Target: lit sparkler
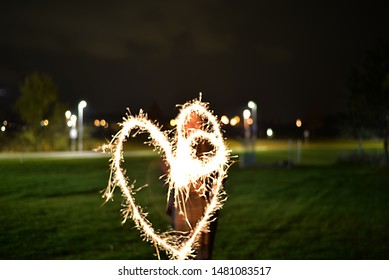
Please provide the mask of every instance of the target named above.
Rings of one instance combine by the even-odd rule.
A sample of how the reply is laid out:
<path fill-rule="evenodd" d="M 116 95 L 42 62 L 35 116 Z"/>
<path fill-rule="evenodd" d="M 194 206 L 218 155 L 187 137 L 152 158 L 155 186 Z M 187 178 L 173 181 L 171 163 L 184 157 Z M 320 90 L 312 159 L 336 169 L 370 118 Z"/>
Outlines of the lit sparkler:
<path fill-rule="evenodd" d="M 109 145 L 102 148 L 111 152 L 111 172 L 109 182 L 103 196 L 107 201 L 112 198 L 115 187 L 119 186 L 126 202 L 123 210 L 124 218 L 123 223 L 129 218 L 133 220 L 136 226 L 147 240 L 154 244 L 157 249 L 165 250 L 171 259 L 185 259 L 194 257 L 200 236 L 209 230 L 210 223 L 215 219 L 214 215 L 222 206 L 226 198 L 222 183 L 229 165 L 230 153 L 225 144 L 217 119 L 208 109 L 207 104 L 202 102 L 200 94 L 200 99 L 189 102 L 183 105 L 176 120 L 177 126 L 173 137 L 169 137 L 168 132 L 164 132 L 141 111 L 138 116 L 128 115 L 121 124 L 122 128 L 113 138 Z M 162 155 L 169 168 L 166 178 L 166 183 L 168 187 L 168 197 L 174 193 L 174 206 L 185 219 L 187 210 L 185 206 L 189 196 L 190 186 L 198 185 L 198 195 L 203 196 L 206 190 L 211 193 L 202 218 L 197 222 L 196 226 L 192 227 L 189 233 L 183 234 L 171 230 L 161 234 L 154 229 L 140 206 L 136 202 L 134 196 L 134 183 L 129 184 L 121 164 L 124 160 L 123 153 L 123 144 L 134 130 L 133 136 L 141 132 L 149 132 L 150 145 L 154 146 Z M 212 147 L 210 151 L 198 158 L 195 148 L 200 141 L 205 141 Z M 188 128 L 188 123 L 194 114 L 200 120 L 197 127 Z"/>

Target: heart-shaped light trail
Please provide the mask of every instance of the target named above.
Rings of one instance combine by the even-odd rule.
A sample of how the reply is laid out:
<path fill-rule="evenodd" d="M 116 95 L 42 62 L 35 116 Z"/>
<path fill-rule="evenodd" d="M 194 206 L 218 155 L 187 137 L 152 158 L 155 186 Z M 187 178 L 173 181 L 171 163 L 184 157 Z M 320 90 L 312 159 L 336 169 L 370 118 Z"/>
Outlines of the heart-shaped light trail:
<path fill-rule="evenodd" d="M 124 218 L 123 223 L 129 218 L 131 218 L 146 240 L 154 244 L 157 249 L 165 250 L 171 259 L 184 259 L 193 258 L 202 233 L 209 231 L 209 225 L 215 218 L 214 213 L 221 208 L 226 198 L 223 188 L 223 180 L 227 176 L 226 172 L 229 166 L 230 153 L 224 142 L 217 119 L 208 109 L 207 104 L 202 102 L 201 95 L 199 100 L 194 100 L 183 105 L 176 120 L 177 126 L 172 138 L 169 133 L 161 131 L 159 127 L 148 119 L 146 114 L 141 111 L 138 116 L 128 115 L 121 124 L 122 128 L 113 138 L 110 144 L 103 149 L 112 153 L 111 162 L 111 172 L 109 182 L 103 196 L 107 200 L 111 199 L 116 185 L 120 188 L 126 202 L 123 210 Z M 147 214 L 143 212 L 141 207 L 135 201 L 134 182 L 130 185 L 121 164 L 124 160 L 123 155 L 123 143 L 131 136 L 141 132 L 149 133 L 150 144 L 154 146 L 161 154 L 169 168 L 166 178 L 166 183 L 168 187 L 168 196 L 174 194 L 174 206 L 186 220 L 186 202 L 189 197 L 190 186 L 197 185 L 199 195 L 204 195 L 205 189 L 211 193 L 202 218 L 197 223 L 189 232 L 184 233 L 171 230 L 163 233 L 157 232 L 152 226 L 151 222 L 146 218 Z M 212 147 L 210 151 L 198 158 L 195 148 L 200 141 L 205 141 Z M 196 127 L 188 128 L 188 124 L 195 115 L 200 121 Z"/>

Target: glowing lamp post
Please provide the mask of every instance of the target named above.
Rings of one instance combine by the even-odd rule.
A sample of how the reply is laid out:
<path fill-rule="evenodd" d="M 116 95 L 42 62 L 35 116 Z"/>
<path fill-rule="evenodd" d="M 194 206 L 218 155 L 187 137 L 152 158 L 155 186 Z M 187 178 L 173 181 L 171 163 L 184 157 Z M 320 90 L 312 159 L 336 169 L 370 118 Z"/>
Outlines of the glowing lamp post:
<path fill-rule="evenodd" d="M 74 152 L 76 151 L 76 140 L 78 136 L 78 134 L 76 126 L 77 120 L 77 116 L 73 114 L 72 114 L 68 122 L 68 126 L 70 127 L 69 136 L 71 140 L 71 151 Z"/>
<path fill-rule="evenodd" d="M 78 124 L 79 130 L 78 149 L 79 151 L 83 151 L 83 110 L 87 105 L 86 101 L 83 100 L 79 102 L 78 107 Z"/>
<path fill-rule="evenodd" d="M 70 110 L 65 111 L 65 115 L 67 126 L 69 129 L 69 136 L 71 144 L 71 151 L 75 151 L 75 143 L 74 143 L 77 137 L 77 132 L 76 128 L 77 116 L 73 114 L 72 114 Z"/>
<path fill-rule="evenodd" d="M 67 110 L 65 113 L 65 117 L 67 121 L 69 121 L 72 114 L 71 111 Z"/>
<path fill-rule="evenodd" d="M 257 128 L 258 130 L 257 121 L 257 104 L 253 101 L 249 101 L 248 103 L 248 107 L 251 109 L 252 113 L 252 121 L 253 119 L 252 128 L 252 136 L 254 144 L 254 147 L 256 142 L 257 136 Z"/>
<path fill-rule="evenodd" d="M 248 144 L 250 140 L 251 136 L 249 124 L 249 120 L 251 116 L 251 114 L 250 110 L 246 109 L 243 111 L 244 125 L 244 131 L 246 147 L 247 149 L 248 145 Z"/>
<path fill-rule="evenodd" d="M 253 142 L 251 130 L 250 125 L 253 125 L 252 113 L 249 109 L 245 109 L 243 112 L 243 119 L 245 142 L 245 150 L 243 160 L 241 163 L 244 167 L 252 166 L 255 165 L 255 151 L 254 146 L 255 148 L 255 144 L 251 143 Z M 250 145 L 252 149 L 250 149 Z"/>

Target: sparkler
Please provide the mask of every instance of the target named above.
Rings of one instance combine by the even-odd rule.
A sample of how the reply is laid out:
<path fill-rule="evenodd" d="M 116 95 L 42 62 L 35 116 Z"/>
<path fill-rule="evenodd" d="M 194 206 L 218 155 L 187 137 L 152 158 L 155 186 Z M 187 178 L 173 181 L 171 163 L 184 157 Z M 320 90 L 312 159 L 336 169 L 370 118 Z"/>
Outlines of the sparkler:
<path fill-rule="evenodd" d="M 144 238 L 154 244 L 157 250 L 161 249 L 166 251 L 169 257 L 173 259 L 186 259 L 194 257 L 201 234 L 208 231 L 210 223 L 215 219 L 214 215 L 222 206 L 226 198 L 222 183 L 227 174 L 227 170 L 229 166 L 230 153 L 225 144 L 217 119 L 208 109 L 208 104 L 201 102 L 201 94 L 199 100 L 194 100 L 183 105 L 177 118 L 177 126 L 172 137 L 168 131 L 163 132 L 158 125 L 148 119 L 147 115 L 141 111 L 138 116 L 128 114 L 121 124 L 121 129 L 104 149 L 112 154 L 110 162 L 111 171 L 108 185 L 103 196 L 107 201 L 112 198 L 115 187 L 119 187 L 125 200 L 125 207 L 122 211 L 124 216 L 123 224 L 128 218 L 132 219 Z M 190 188 L 195 185 L 199 196 L 204 196 L 207 190 L 210 194 L 203 215 L 194 227 L 190 226 L 190 231 L 185 233 L 172 230 L 162 233 L 158 233 L 147 218 L 141 207 L 136 202 L 134 196 L 136 192 L 134 183 L 130 184 L 121 165 L 124 160 L 123 153 L 123 143 L 131 136 L 135 137 L 139 133 L 144 132 L 149 133 L 150 145 L 154 146 L 169 167 L 166 177 L 165 182 L 168 187 L 168 199 L 170 194 L 174 194 L 174 207 L 188 222 L 186 204 L 189 197 Z M 199 158 L 196 154 L 195 146 L 201 141 L 205 141 L 213 148 Z M 188 125 L 193 116 L 197 117 L 199 121 L 194 128 Z"/>

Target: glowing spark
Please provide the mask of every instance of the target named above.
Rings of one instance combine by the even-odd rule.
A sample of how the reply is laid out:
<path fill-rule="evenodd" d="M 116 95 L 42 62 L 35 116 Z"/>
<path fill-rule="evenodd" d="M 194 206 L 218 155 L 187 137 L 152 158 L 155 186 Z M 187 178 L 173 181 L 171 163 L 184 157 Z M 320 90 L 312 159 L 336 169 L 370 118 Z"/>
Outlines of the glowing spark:
<path fill-rule="evenodd" d="M 141 110 L 138 116 L 128 115 L 121 124 L 122 128 L 109 144 L 104 149 L 112 153 L 110 180 L 103 196 L 108 200 L 112 198 L 115 187 L 119 187 L 126 201 L 126 207 L 123 211 L 124 217 L 123 223 L 129 218 L 133 220 L 137 228 L 141 231 L 145 238 L 159 248 L 165 250 L 172 259 L 185 259 L 193 257 L 202 233 L 207 232 L 210 224 L 214 219 L 215 212 L 222 207 L 225 197 L 222 183 L 229 165 L 230 151 L 226 148 L 217 119 L 208 109 L 206 104 L 202 102 L 198 99 L 183 105 L 176 120 L 175 136 L 170 139 L 167 132 L 162 132 L 159 127 L 149 120 Z M 136 129 L 134 136 L 140 132 L 149 132 L 151 144 L 159 151 L 170 168 L 166 178 L 166 182 L 168 186 L 168 197 L 173 191 L 175 199 L 174 206 L 186 220 L 186 210 L 185 203 L 189 195 L 190 188 L 196 186 L 198 194 L 203 196 L 206 190 L 211 191 L 210 199 L 204 210 L 203 217 L 197 222 L 196 226 L 191 228 L 189 234 L 181 235 L 174 231 L 170 231 L 160 234 L 156 232 L 151 223 L 146 217 L 141 208 L 136 202 L 134 196 L 134 183 L 128 185 L 128 181 L 120 164 L 124 161 L 123 154 L 123 143 L 131 134 Z M 201 141 L 206 141 L 213 147 L 210 151 L 198 158 L 194 147 Z M 191 127 L 190 121 L 195 114 L 201 121 Z"/>

